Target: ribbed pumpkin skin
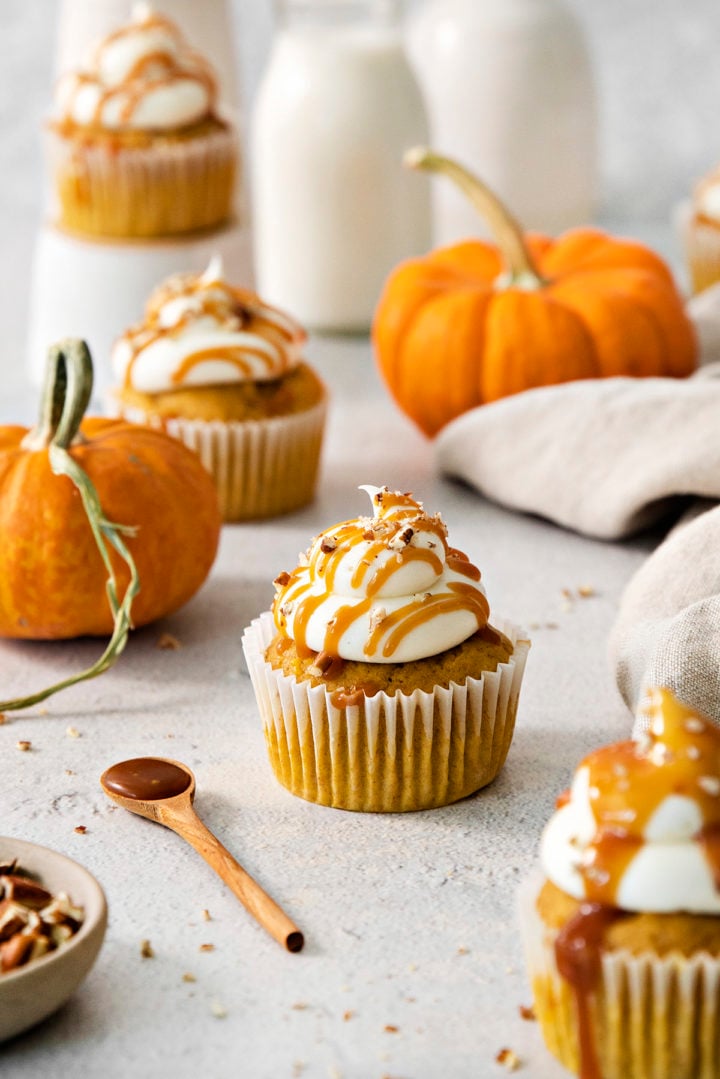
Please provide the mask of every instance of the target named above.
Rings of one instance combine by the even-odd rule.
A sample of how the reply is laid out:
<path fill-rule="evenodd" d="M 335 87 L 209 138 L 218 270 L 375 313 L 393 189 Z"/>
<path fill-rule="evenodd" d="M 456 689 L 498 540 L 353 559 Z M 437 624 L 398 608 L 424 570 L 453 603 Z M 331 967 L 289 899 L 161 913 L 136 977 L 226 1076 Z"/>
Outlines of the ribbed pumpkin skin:
<path fill-rule="evenodd" d="M 555 240 L 532 234 L 524 238 L 544 283 L 535 289 L 495 286 L 504 269 L 497 247 L 483 241 L 468 241 L 401 264 L 389 275 L 375 314 L 372 336 L 379 368 L 398 405 L 431 437 L 453 418 L 476 406 L 534 387 L 581 379 L 615 376 L 688 376 L 697 366 L 697 345 L 694 331 L 668 268 L 658 256 L 639 243 L 616 239 L 596 229 L 583 228 L 568 232 Z"/>
<path fill-rule="evenodd" d="M 89 418 L 80 427 L 89 442 L 72 447 L 71 453 L 94 483 L 107 519 L 116 523 L 139 526 L 136 537 L 125 539 L 137 565 L 142 588 L 132 607 L 133 623 L 138 627 L 170 613 L 186 602 L 203 583 L 214 561 L 221 525 L 215 485 L 197 457 L 180 443 L 158 432 L 112 420 Z M 10 425 L 0 428 L 0 637 L 52 639 L 111 634 L 114 624 L 106 593 L 106 573 L 77 490 L 69 478 L 52 474 L 47 450 L 27 451 L 19 447 L 27 429 Z M 121 597 L 130 576 L 122 560 L 112 551 L 112 561 Z"/>

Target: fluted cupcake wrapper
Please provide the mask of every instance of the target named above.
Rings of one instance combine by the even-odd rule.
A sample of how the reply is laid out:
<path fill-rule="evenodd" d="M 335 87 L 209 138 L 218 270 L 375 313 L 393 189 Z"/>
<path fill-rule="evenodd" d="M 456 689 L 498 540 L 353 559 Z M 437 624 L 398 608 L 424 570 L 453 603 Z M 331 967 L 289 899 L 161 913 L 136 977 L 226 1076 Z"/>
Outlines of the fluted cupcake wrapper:
<path fill-rule="evenodd" d="M 720 1075 L 720 960 L 705 952 L 689 957 L 676 953 L 660 956 L 649 953 L 638 955 L 618 950 L 602 954 L 600 982 L 589 1003 L 595 1046 L 603 1079 L 715 1079 Z M 580 1056 L 577 1011 L 574 993 L 557 968 L 554 946 L 557 932 L 545 925 L 535 906 L 543 882 L 539 873 L 522 884 L 519 895 L 521 926 L 536 1012 L 547 1047 L 570 1071 L 580 1075 Z"/>
<path fill-rule="evenodd" d="M 700 220 L 694 215 L 689 207 L 684 207 L 679 216 L 679 224 L 686 255 L 693 293 L 698 293 L 720 281 L 720 224 L 716 225 Z"/>
<path fill-rule="evenodd" d="M 493 625 L 511 639 L 515 650 L 509 661 L 461 685 L 389 695 L 381 691 L 357 705 L 337 707 L 329 690 L 275 670 L 265 659 L 266 650 L 276 632 L 271 612 L 265 612 L 244 631 L 243 648 L 264 726 L 270 761 L 278 780 L 297 796 L 328 806 L 356 811 L 395 812 L 425 809 L 449 804 L 474 792 L 494 779 L 505 761 L 514 730 L 519 693 L 529 645 L 516 626 L 494 620 Z"/>
<path fill-rule="evenodd" d="M 292 511 L 310 502 L 315 493 L 327 405 L 326 398 L 303 412 L 261 420 L 235 421 L 205 421 L 161 417 L 125 405 L 115 397 L 110 406 L 112 413 L 129 421 L 162 430 L 196 452 L 215 481 L 223 518 L 226 522 L 269 517 Z"/>
<path fill-rule="evenodd" d="M 231 128 L 176 141 L 161 141 L 150 147 L 119 146 L 115 149 L 105 143 L 64 136 L 54 130 L 49 133 L 49 155 L 61 224 L 72 230 L 90 235 L 123 238 L 146 238 L 170 236 L 219 225 L 231 218 L 239 149 L 237 138 Z"/>

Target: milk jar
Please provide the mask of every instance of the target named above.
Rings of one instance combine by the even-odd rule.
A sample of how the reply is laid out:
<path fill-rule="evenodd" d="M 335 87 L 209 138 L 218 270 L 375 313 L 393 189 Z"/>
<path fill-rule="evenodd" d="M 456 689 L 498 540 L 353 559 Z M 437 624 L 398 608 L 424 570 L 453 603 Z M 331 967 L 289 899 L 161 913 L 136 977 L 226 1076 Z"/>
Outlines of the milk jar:
<path fill-rule="evenodd" d="M 499 195 L 526 228 L 554 233 L 591 220 L 595 206 L 597 181 L 597 140 L 594 80 L 582 29 L 565 0 L 428 0 L 408 26 L 408 51 L 426 97 L 433 149 L 456 158 L 477 174 Z M 433 181 L 435 242 L 444 245 L 478 233 L 480 229 L 476 214 L 465 199 L 445 181 Z"/>
<path fill-rule="evenodd" d="M 262 297 L 284 308 L 315 330 L 340 332 L 367 331 L 386 275 L 400 260 L 428 251 L 431 241 L 429 180 L 402 168 L 403 153 L 414 144 L 427 142 L 428 134 L 423 98 L 403 48 L 400 3 L 385 0 L 283 0 L 278 4 L 278 27 L 269 63 L 259 89 L 253 114 L 250 139 L 256 282 Z"/>

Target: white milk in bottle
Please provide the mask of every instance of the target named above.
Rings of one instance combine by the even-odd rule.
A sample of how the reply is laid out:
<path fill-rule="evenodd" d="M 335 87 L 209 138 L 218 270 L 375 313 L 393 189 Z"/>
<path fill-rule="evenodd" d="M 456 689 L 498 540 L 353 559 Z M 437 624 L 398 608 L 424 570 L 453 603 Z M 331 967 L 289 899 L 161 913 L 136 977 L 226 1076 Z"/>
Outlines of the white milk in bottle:
<path fill-rule="evenodd" d="M 279 6 L 279 25 L 270 60 L 259 90 L 252 121 L 251 154 L 256 282 L 262 297 L 287 309 L 313 329 L 342 332 L 367 330 L 385 278 L 399 260 L 427 252 L 431 242 L 430 200 L 428 179 L 409 173 L 401 164 L 405 150 L 429 138 L 423 100 L 402 45 L 399 3 L 380 0 L 282 0 Z"/>
<path fill-rule="evenodd" d="M 503 199 L 525 228 L 555 233 L 591 221 L 596 204 L 598 181 L 598 149 L 594 77 L 582 27 L 567 0 L 427 0 L 408 26 L 408 51 L 427 101 L 433 150 L 455 158 L 478 175 Z M 468 201 L 444 179 L 434 181 L 435 244 L 447 244 L 478 234 L 482 227 Z"/>

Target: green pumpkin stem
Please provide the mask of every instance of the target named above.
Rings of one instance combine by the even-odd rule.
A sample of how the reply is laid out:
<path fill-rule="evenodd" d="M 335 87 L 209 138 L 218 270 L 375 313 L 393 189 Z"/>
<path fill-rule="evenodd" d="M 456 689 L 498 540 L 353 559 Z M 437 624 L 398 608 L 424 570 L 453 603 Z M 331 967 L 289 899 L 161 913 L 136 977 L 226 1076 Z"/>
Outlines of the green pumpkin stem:
<path fill-rule="evenodd" d="M 451 179 L 468 198 L 488 225 L 505 262 L 506 272 L 498 282 L 499 287 L 514 286 L 529 289 L 541 287 L 544 283 L 526 243 L 522 228 L 516 219 L 493 191 L 478 178 L 457 162 L 424 147 L 415 147 L 406 153 L 404 162 L 407 167 L 441 174 Z"/>
<path fill-rule="evenodd" d="M 134 560 L 122 537 L 135 534 L 136 528 L 110 522 L 104 514 L 97 491 L 89 477 L 70 453 L 70 447 L 82 439 L 79 428 L 92 393 L 93 375 L 92 360 L 85 341 L 69 339 L 52 346 L 49 351 L 38 424 L 23 441 L 23 448 L 32 451 L 47 450 L 53 474 L 67 476 L 78 490 L 97 546 L 108 574 L 106 587 L 108 600 L 114 619 L 113 633 L 101 657 L 87 669 L 39 692 L 23 698 L 0 703 L 0 712 L 22 709 L 35 705 L 67 687 L 98 676 L 113 665 L 126 646 L 132 623 L 132 604 L 140 589 L 139 577 Z M 130 580 L 122 598 L 118 594 L 117 584 L 110 557 L 109 547 L 113 547 L 128 565 Z"/>

